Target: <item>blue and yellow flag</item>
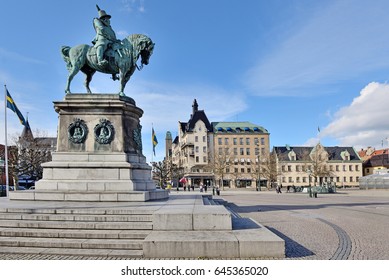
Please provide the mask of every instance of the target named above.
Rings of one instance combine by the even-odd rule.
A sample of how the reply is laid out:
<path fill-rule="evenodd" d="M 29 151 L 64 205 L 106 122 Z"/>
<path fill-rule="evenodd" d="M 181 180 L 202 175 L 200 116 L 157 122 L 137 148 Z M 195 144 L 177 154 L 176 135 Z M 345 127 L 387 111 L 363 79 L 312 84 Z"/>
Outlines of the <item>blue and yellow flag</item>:
<path fill-rule="evenodd" d="M 22 113 L 20 112 L 15 103 L 13 99 L 8 91 L 8 89 L 6 89 L 6 93 L 7 97 L 6 96 L 7 101 L 7 105 L 6 106 L 14 112 L 16 113 L 19 119 L 21 124 L 25 126 L 27 125 L 27 124 Z"/>
<path fill-rule="evenodd" d="M 154 157 L 155 155 L 155 148 L 158 143 L 156 135 L 154 130 L 152 127 L 152 142 Z"/>

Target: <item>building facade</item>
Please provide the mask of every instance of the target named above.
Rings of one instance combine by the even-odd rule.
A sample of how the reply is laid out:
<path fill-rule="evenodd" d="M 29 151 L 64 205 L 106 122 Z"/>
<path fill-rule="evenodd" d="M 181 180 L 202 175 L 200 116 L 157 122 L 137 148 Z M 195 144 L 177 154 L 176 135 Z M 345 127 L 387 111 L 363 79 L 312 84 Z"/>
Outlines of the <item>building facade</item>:
<path fill-rule="evenodd" d="M 320 185 L 328 183 L 334 184 L 337 186 L 359 187 L 359 180 L 362 176 L 362 161 L 358 154 L 353 147 L 324 147 L 319 143 L 313 147 L 301 147 L 281 146 L 273 147 L 273 152 L 277 155 L 279 176 L 278 183 L 284 186 L 299 186 Z"/>
<path fill-rule="evenodd" d="M 363 161 L 363 176 L 366 176 L 378 173 L 387 173 L 389 168 L 389 149 L 382 149 L 376 150 L 373 148 L 369 147 L 366 149 L 361 149 L 358 153 Z"/>
<path fill-rule="evenodd" d="M 171 162 L 183 170 L 183 176 L 188 180 L 188 184 L 196 186 L 203 184 L 207 186 L 221 185 L 224 187 L 256 187 L 257 181 L 253 175 L 254 166 L 260 157 L 261 153 L 266 153 L 269 149 L 269 134 L 267 130 L 260 126 L 247 122 L 210 122 L 207 117 L 204 111 L 198 109 L 198 104 L 195 99 L 192 106 L 192 113 L 188 122 L 178 122 L 178 134 L 171 143 L 171 148 L 167 136 L 166 147 L 166 151 L 171 151 Z"/>
<path fill-rule="evenodd" d="M 269 152 L 269 134 L 267 130 L 260 126 L 247 122 L 213 122 L 214 140 L 213 145 L 216 158 L 221 155 L 220 159 L 226 158 L 225 173 L 222 180 L 223 187 L 234 187 L 238 188 L 253 187 L 257 187 L 258 179 L 256 176 L 256 171 L 258 168 L 258 163 Z"/>

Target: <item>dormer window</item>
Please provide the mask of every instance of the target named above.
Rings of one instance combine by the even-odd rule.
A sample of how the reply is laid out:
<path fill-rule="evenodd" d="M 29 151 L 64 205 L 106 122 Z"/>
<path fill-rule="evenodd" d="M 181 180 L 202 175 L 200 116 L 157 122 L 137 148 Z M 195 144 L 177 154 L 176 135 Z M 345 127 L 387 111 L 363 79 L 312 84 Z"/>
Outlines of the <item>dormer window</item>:
<path fill-rule="evenodd" d="M 341 151 L 341 156 L 343 160 L 348 161 L 352 160 L 351 159 L 350 157 L 350 153 L 346 150 L 342 152 Z"/>
<path fill-rule="evenodd" d="M 289 152 L 288 155 L 290 161 L 296 161 L 296 154 L 293 150 Z"/>

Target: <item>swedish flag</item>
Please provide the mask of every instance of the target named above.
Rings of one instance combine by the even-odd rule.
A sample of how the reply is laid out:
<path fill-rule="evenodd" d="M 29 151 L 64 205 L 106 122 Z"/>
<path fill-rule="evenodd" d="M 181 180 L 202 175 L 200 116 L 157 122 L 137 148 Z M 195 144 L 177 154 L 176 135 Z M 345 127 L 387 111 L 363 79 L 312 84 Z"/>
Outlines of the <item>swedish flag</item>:
<path fill-rule="evenodd" d="M 20 112 L 15 103 L 13 99 L 8 91 L 8 89 L 6 89 L 6 93 L 7 107 L 17 114 L 17 115 L 19 119 L 21 124 L 25 126 L 27 125 L 27 124 L 22 113 Z"/>
<path fill-rule="evenodd" d="M 156 135 L 154 130 L 152 127 L 152 142 L 154 157 L 155 155 L 155 148 L 158 143 Z"/>

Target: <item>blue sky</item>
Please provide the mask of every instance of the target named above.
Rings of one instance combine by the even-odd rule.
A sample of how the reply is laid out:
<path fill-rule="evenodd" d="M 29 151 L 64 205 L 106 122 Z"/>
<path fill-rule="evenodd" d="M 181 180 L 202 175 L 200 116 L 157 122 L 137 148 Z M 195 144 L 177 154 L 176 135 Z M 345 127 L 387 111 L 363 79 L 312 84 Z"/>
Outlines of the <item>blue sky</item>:
<path fill-rule="evenodd" d="M 187 121 L 190 116 L 193 99 L 197 99 L 200 109 L 204 109 L 210 121 L 248 121 L 265 127 L 270 133 L 271 146 L 288 145 L 312 145 L 320 141 L 325 145 L 345 145 L 357 148 L 371 146 L 379 148 L 388 146 L 389 128 L 389 84 L 389 0 L 324 0 L 320 1 L 300 0 L 198 0 L 194 1 L 166 0 L 120 0 L 14 1 L 1 1 L 0 81 L 5 83 L 20 110 L 28 117 L 31 127 L 51 136 L 56 136 L 57 118 L 51 101 L 63 99 L 67 72 L 59 51 L 62 45 L 90 44 L 95 35 L 91 20 L 97 16 L 96 3 L 111 16 L 111 24 L 119 39 L 133 33 L 147 34 L 155 43 L 155 49 L 149 65 L 136 72 L 127 85 L 125 93 L 133 98 L 144 113 L 141 119 L 144 154 L 149 161 L 151 157 L 151 125 L 153 124 L 159 142 L 154 160 L 163 160 L 165 133 L 171 130 L 173 137 L 177 134 L 178 121 Z M 118 92 L 119 82 L 114 82 L 106 75 L 96 73 L 91 83 L 92 92 Z M 8 137 L 23 131 L 15 114 L 8 110 Z M 83 85 L 84 76 L 80 72 L 71 84 L 72 92 L 85 92 Z M 0 126 L 2 132 L 4 125 L 4 100 L 0 105 Z M 0 143 L 4 143 L 4 133 L 0 133 Z"/>

